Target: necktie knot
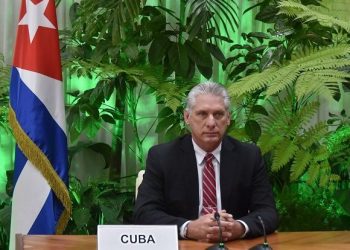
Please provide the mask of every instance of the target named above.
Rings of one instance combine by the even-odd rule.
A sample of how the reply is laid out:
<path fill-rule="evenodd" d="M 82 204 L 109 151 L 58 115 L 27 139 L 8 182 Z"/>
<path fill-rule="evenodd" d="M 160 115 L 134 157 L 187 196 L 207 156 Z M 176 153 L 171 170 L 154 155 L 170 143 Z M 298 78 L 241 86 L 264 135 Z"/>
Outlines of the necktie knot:
<path fill-rule="evenodd" d="M 208 152 L 204 158 L 205 164 L 211 163 L 213 158 L 214 158 L 213 154 L 209 153 Z"/>

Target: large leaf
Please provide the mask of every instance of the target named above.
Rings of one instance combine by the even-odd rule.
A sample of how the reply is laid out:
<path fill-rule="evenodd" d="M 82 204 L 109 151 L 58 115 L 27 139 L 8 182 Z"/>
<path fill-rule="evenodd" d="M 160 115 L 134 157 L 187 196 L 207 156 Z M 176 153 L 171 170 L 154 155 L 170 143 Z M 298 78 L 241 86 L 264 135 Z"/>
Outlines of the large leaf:
<path fill-rule="evenodd" d="M 245 124 L 245 131 L 247 135 L 251 138 L 253 142 L 257 142 L 261 134 L 261 129 L 259 124 L 254 120 L 248 120 Z"/>
<path fill-rule="evenodd" d="M 199 65 L 203 67 L 208 67 L 212 68 L 213 64 L 210 52 L 206 48 L 206 44 L 197 39 L 195 39 L 192 41 L 186 40 L 185 45 L 187 48 L 188 53 L 190 57 L 196 64 L 197 65 Z"/>
<path fill-rule="evenodd" d="M 151 64 L 158 64 L 162 62 L 162 60 L 166 53 L 168 49 L 171 44 L 167 36 L 157 36 L 152 42 L 150 46 L 148 54 L 149 60 Z"/>
<path fill-rule="evenodd" d="M 204 77 L 208 79 L 211 78 L 213 71 L 214 70 L 210 67 L 207 67 L 199 65 L 197 65 L 197 67 L 199 71 Z"/>
<path fill-rule="evenodd" d="M 163 118 L 161 121 L 159 121 L 155 130 L 155 132 L 160 133 L 166 131 L 168 128 L 174 124 L 174 117 L 170 116 L 171 117 L 167 117 Z"/>
<path fill-rule="evenodd" d="M 170 64 L 178 75 L 185 77 L 187 76 L 189 69 L 190 60 L 187 54 L 187 50 L 185 46 L 181 44 L 173 43 L 172 43 L 170 48 L 168 52 L 168 56 Z"/>
<path fill-rule="evenodd" d="M 222 52 L 219 47 L 213 44 L 207 43 L 207 47 L 212 55 L 213 56 L 220 62 L 223 63 L 225 62 L 225 57 L 223 53 Z"/>
<path fill-rule="evenodd" d="M 88 148 L 102 155 L 104 159 L 105 163 L 105 168 L 109 167 L 110 166 L 111 156 L 112 149 L 111 146 L 105 143 L 95 143 L 91 145 Z"/>

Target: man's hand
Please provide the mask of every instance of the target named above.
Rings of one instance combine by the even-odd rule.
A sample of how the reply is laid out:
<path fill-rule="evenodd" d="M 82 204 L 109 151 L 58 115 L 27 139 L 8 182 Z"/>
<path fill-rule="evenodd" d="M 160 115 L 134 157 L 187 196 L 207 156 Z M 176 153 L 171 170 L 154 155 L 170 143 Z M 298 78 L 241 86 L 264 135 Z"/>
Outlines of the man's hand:
<path fill-rule="evenodd" d="M 237 239 L 241 237 L 245 232 L 245 228 L 240 222 L 235 220 L 231 214 L 226 213 L 225 209 L 220 212 L 221 227 L 223 232 L 222 235 L 223 241 L 228 241 Z M 226 232 L 225 234 L 223 233 Z"/>
<path fill-rule="evenodd" d="M 219 239 L 219 228 L 217 222 L 214 218 L 214 213 L 201 216 L 196 220 L 190 221 L 187 227 L 187 238 L 197 240 L 211 242 L 217 242 Z M 227 241 L 239 238 L 243 235 L 244 231 L 244 227 L 241 223 L 234 220 L 232 215 L 225 212 L 225 210 L 220 211 L 220 218 L 222 233 L 222 237 L 224 241 Z"/>

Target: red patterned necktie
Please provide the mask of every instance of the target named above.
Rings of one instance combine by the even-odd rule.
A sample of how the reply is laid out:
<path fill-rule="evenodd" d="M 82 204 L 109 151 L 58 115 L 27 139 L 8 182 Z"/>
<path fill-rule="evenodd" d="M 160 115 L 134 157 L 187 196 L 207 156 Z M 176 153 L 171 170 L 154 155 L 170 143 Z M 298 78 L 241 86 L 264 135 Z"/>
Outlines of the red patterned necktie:
<path fill-rule="evenodd" d="M 211 153 L 209 153 L 204 157 L 205 165 L 203 171 L 203 207 L 201 213 L 203 215 L 210 213 L 211 213 L 217 210 L 216 184 L 215 173 L 214 167 L 212 161 L 214 157 Z"/>

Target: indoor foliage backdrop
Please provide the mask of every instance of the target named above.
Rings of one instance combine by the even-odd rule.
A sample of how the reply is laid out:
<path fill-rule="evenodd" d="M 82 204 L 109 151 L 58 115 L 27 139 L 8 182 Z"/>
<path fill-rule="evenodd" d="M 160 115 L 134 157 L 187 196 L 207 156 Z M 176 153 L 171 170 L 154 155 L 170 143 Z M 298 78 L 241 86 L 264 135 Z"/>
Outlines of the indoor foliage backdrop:
<path fill-rule="evenodd" d="M 65 70 L 66 99 L 70 129 L 71 177 L 70 188 L 74 207 L 72 223 L 67 227 L 67 233 L 94 233 L 96 224 L 105 222 L 120 223 L 124 222 L 120 212 L 125 208 L 123 204 L 127 203 L 128 213 L 132 205 L 130 188 L 126 197 L 122 193 L 126 184 L 115 177 L 133 175 L 144 166 L 145 157 L 149 147 L 175 135 L 170 133 L 159 133 L 173 127 L 184 133 L 184 129 L 175 126 L 181 117 L 181 109 L 171 110 L 180 105 L 180 100 L 167 103 L 167 108 L 156 103 L 165 103 L 168 96 L 178 93 L 167 93 L 165 86 L 171 86 L 167 82 L 155 92 L 144 86 L 141 80 L 147 80 L 130 64 L 123 70 L 112 64 L 104 68 L 107 72 L 98 72 L 99 77 L 89 77 L 89 69 L 91 61 L 87 60 L 82 64 L 70 64 L 71 73 Z M 211 75 L 213 80 L 228 84 L 230 92 L 236 99 L 235 113 L 242 105 L 242 113 L 248 110 L 246 117 L 233 117 L 246 124 L 234 123 L 229 132 L 243 139 L 258 143 L 263 149 L 270 168 L 278 199 L 280 211 L 288 225 L 282 229 L 307 228 L 311 225 L 301 225 L 302 217 L 294 220 L 287 214 L 296 214 L 293 208 L 296 198 L 301 206 L 309 203 L 311 208 L 297 214 L 309 217 L 316 211 L 320 211 L 318 218 L 323 216 L 325 205 L 319 203 L 333 198 L 326 192 L 320 192 L 317 185 L 304 186 L 309 176 L 302 178 L 303 169 L 290 173 L 289 168 L 283 168 L 283 164 L 292 168 L 301 162 L 300 157 L 290 158 L 294 153 L 298 155 L 297 144 L 307 144 L 309 152 L 316 152 L 313 145 L 319 146 L 316 138 L 312 138 L 312 126 L 331 118 L 335 121 L 346 120 L 350 111 L 350 93 L 342 90 L 341 99 L 337 101 L 323 98 L 316 98 L 320 105 L 313 104 L 304 109 L 297 105 L 291 110 L 287 109 L 295 104 L 296 97 L 285 98 L 289 93 L 281 83 L 285 96 L 277 96 L 264 102 L 266 86 L 260 76 L 256 81 L 248 82 L 255 76 L 244 78 L 250 85 L 239 84 L 235 85 L 242 73 L 249 75 L 245 69 L 254 67 L 264 59 L 258 58 L 266 47 L 266 43 L 258 47 L 251 47 L 268 38 L 266 31 L 273 25 L 256 21 L 256 10 L 244 12 L 256 2 L 269 3 L 280 1 L 258 1 L 240 0 L 235 3 L 237 25 L 227 35 L 233 40 L 231 44 L 219 44 L 227 59 L 225 72 L 217 61 L 213 62 L 212 72 L 195 61 L 202 75 Z M 12 64 L 12 50 L 15 34 L 20 0 L 0 0 L 0 53 L 4 55 L 4 64 Z M 4 191 L 7 182 L 6 171 L 12 169 L 14 143 L 11 135 L 0 126 L 0 194 Z M 83 32 L 77 28 L 73 41 L 68 39 L 67 32 L 61 32 L 63 59 L 70 58 L 71 53 L 81 53 L 89 59 L 92 46 L 83 46 L 94 44 L 94 39 L 86 41 Z M 57 10 L 60 29 L 71 30 L 70 18 L 74 16 L 74 3 L 87 2 L 93 5 L 99 1 L 68 1 L 60 1 Z M 347 10 L 350 0 L 328 1 L 323 1 L 330 8 L 322 10 L 327 14 L 349 21 Z M 172 14 L 180 16 L 180 21 L 184 22 L 184 14 L 178 1 L 154 1 L 146 1 L 151 5 L 157 5 L 161 3 L 175 13 L 166 13 L 167 25 L 174 25 Z M 109 69 L 116 80 L 125 83 L 124 74 L 133 77 L 130 86 L 131 91 L 120 88 L 120 92 L 116 93 L 110 88 L 94 88 L 104 84 L 108 87 Z M 268 153 L 275 146 L 266 142 L 265 138 L 274 138 L 276 144 L 280 143 L 284 139 L 282 146 L 292 149 L 280 157 L 276 157 L 277 148 L 272 156 Z M 114 53 L 119 49 L 118 45 L 109 50 L 102 47 L 104 54 L 94 51 L 94 59 L 100 67 L 104 62 L 103 57 Z M 154 10 L 148 9 L 149 19 L 153 22 L 155 30 L 164 24 L 163 16 Z M 162 55 L 157 52 L 157 42 L 150 46 L 150 63 L 159 64 Z M 129 47 L 125 52 L 130 59 L 144 53 L 142 49 Z M 235 54 L 231 51 L 243 51 L 248 48 L 256 60 L 249 60 L 249 56 Z M 109 159 L 110 152 L 116 150 L 115 144 L 120 144 L 118 159 Z M 96 109 L 88 102 L 93 100 L 93 104 L 100 105 L 106 95 L 110 98 L 101 109 Z M 84 110 L 89 116 L 86 125 L 75 108 Z M 295 61 L 286 56 L 289 60 L 285 66 L 291 68 L 306 61 Z M 176 79 L 179 88 L 169 89 L 184 94 L 187 86 L 182 86 L 180 80 Z M 181 65 L 172 62 L 177 76 L 183 74 Z M 329 206 L 326 214 L 347 214 L 343 211 L 331 211 L 334 207 Z M 112 110 L 119 101 L 128 110 Z M 276 40 L 271 39 L 272 47 L 281 45 L 278 35 Z M 312 229 L 331 223 L 320 220 Z M 202 76 L 188 82 L 191 84 L 206 79 Z M 244 58 L 247 62 L 237 65 L 231 63 Z M 92 21 L 88 31 L 94 31 L 95 23 Z M 321 125 L 315 129 L 327 134 Z M 348 192 L 349 181 L 344 183 L 344 189 Z M 116 161 L 120 166 L 119 172 L 115 172 Z M 307 136 L 311 137 L 312 144 L 304 140 Z M 288 76 L 279 81 L 288 83 Z M 275 125 L 280 133 L 271 130 Z M 270 13 L 266 13 L 259 18 L 264 19 Z M 112 5 L 118 1 L 105 1 Z M 289 185 L 291 181 L 300 181 L 293 185 Z M 342 51 L 336 51 L 340 56 L 344 56 Z M 174 44 L 165 39 L 170 47 Z M 73 52 L 67 49 L 72 44 Z M 305 132 L 306 136 L 300 135 L 301 130 Z M 296 30 L 302 30 L 300 23 Z M 159 66 L 154 66 L 153 70 L 157 71 Z M 289 136 L 290 128 L 294 137 Z M 248 106 L 253 101 L 256 106 Z M 276 64 L 285 62 L 276 60 Z M 80 120 L 83 124 L 74 124 Z M 87 20 L 77 19 L 82 23 Z M 104 182 L 107 180 L 118 181 L 114 182 Z M 179 116 L 172 117 L 174 112 Z M 266 78 L 272 76 L 265 73 Z M 309 153 L 307 161 L 311 161 Z M 117 87 L 119 82 L 113 82 Z M 268 111 L 271 116 L 265 116 Z M 87 128 L 82 132 L 81 127 Z M 343 224 L 337 228 L 344 228 Z M 253 91 L 258 91 L 254 96 Z M 98 123 L 93 118 L 97 117 Z M 258 126 L 259 121 L 263 126 Z M 329 113 L 335 114 L 330 117 Z"/>

